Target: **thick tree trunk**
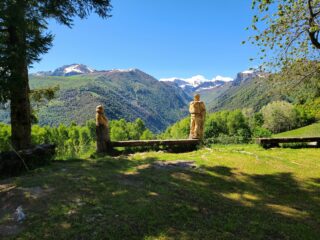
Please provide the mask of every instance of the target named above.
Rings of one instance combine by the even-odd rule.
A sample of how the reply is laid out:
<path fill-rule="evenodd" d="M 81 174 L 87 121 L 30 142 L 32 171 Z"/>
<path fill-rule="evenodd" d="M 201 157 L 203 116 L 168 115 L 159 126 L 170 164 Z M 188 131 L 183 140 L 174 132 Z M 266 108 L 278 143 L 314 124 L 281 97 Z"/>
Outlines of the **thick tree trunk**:
<path fill-rule="evenodd" d="M 29 97 L 28 61 L 27 58 L 26 29 L 25 11 L 26 5 L 26 1 L 16 1 L 11 6 L 12 15 L 9 23 L 8 30 L 9 36 L 8 43 L 11 53 L 9 58 L 10 80 L 10 94 L 12 141 L 13 147 L 17 150 L 28 148 L 31 146 L 31 113 Z"/>
<path fill-rule="evenodd" d="M 106 126 L 102 125 L 98 125 L 100 126 L 96 126 L 97 147 L 97 153 L 110 153 L 112 152 L 112 148 L 110 140 L 109 131 L 109 130 Z"/>
<path fill-rule="evenodd" d="M 31 146 L 31 110 L 29 98 L 29 94 L 28 73 L 26 65 L 21 67 L 16 74 L 19 79 L 17 82 L 19 82 L 19 84 L 11 89 L 11 124 L 12 142 L 13 146 L 16 150 L 25 149 Z"/>

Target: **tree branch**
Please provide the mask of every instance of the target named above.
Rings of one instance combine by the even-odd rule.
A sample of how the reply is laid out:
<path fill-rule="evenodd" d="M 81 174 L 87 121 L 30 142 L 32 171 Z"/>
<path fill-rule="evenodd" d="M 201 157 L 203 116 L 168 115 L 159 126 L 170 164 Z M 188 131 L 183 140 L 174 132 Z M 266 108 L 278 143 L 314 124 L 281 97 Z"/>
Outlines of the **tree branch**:
<path fill-rule="evenodd" d="M 314 18 L 315 16 L 315 14 L 313 12 L 312 5 L 312 1 L 314 0 L 308 0 L 308 6 L 311 18 Z"/>
<path fill-rule="evenodd" d="M 312 31 L 308 30 L 309 37 L 311 41 L 312 44 L 318 49 L 320 49 L 320 42 L 318 40 L 318 34 L 315 34 L 319 31 Z M 308 7 L 310 15 L 309 21 L 309 25 L 310 29 L 312 27 L 314 23 L 314 19 L 316 15 L 314 13 L 312 7 L 312 0 L 308 0 Z"/>

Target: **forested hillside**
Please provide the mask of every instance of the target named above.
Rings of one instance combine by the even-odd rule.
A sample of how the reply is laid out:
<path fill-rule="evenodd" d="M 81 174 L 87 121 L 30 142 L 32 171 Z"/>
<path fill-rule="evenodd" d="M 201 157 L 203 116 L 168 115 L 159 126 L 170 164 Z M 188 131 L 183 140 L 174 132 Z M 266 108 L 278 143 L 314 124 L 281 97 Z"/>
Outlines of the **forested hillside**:
<path fill-rule="evenodd" d="M 307 108 L 311 109 L 320 100 L 316 100 L 320 97 L 320 84 L 319 63 L 298 63 L 297 63 L 290 67 L 290 69 L 286 69 L 276 74 L 259 76 L 242 81 L 237 81 L 237 79 L 232 82 L 212 91 L 204 92 L 203 91 L 204 99 L 207 103 L 208 112 L 213 112 L 225 109 L 234 109 L 253 108 L 254 111 L 258 111 L 265 105 L 273 101 L 284 100 L 294 104 L 303 105 Z"/>
<path fill-rule="evenodd" d="M 163 130 L 169 125 L 186 116 L 187 114 L 187 106 L 190 100 L 189 96 L 179 88 L 170 85 L 159 81 L 147 74 L 137 69 L 131 69 L 129 70 L 119 70 L 103 71 L 66 77 L 64 76 L 50 76 L 42 75 L 38 76 L 34 75 L 30 76 L 30 85 L 32 89 L 36 89 L 51 86 L 59 86 L 59 90 L 56 98 L 46 104 L 42 104 L 34 107 L 40 125 L 57 125 L 61 123 L 69 125 L 72 121 L 78 124 L 84 124 L 87 120 L 94 119 L 95 111 L 95 107 L 100 104 L 104 105 L 106 109 L 106 113 L 109 119 L 119 119 L 123 118 L 129 121 L 133 121 L 137 118 L 141 118 L 145 122 L 147 127 L 156 132 Z M 9 122 L 9 112 L 3 109 L 0 113 L 0 121 Z"/>

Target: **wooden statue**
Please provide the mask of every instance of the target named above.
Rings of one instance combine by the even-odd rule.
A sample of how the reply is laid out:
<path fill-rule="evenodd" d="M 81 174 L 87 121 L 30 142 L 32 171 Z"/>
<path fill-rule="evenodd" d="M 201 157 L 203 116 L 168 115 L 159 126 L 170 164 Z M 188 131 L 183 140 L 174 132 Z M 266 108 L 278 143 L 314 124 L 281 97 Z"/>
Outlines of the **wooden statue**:
<path fill-rule="evenodd" d="M 96 107 L 96 126 L 97 146 L 97 152 L 100 153 L 107 153 L 111 151 L 111 146 L 109 130 L 108 121 L 104 113 L 104 109 L 102 105 L 100 105 Z"/>
<path fill-rule="evenodd" d="M 190 133 L 189 138 L 192 139 L 203 139 L 204 133 L 204 125 L 206 113 L 206 110 L 204 102 L 200 101 L 200 96 L 201 95 L 197 94 L 194 97 L 194 101 L 191 102 L 189 107 L 189 111 L 191 115 Z"/>

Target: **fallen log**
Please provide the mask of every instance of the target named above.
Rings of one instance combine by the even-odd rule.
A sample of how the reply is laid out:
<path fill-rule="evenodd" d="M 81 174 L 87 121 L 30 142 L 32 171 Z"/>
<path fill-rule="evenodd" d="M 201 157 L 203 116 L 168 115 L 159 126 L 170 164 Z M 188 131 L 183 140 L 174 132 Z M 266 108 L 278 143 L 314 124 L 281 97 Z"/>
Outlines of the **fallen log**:
<path fill-rule="evenodd" d="M 38 145 L 33 148 L 17 151 L 9 151 L 0 153 L 0 178 L 5 177 L 14 176 L 26 171 L 49 164 L 52 161 L 55 154 L 55 145 L 49 144 L 41 144 L 43 145 Z"/>

